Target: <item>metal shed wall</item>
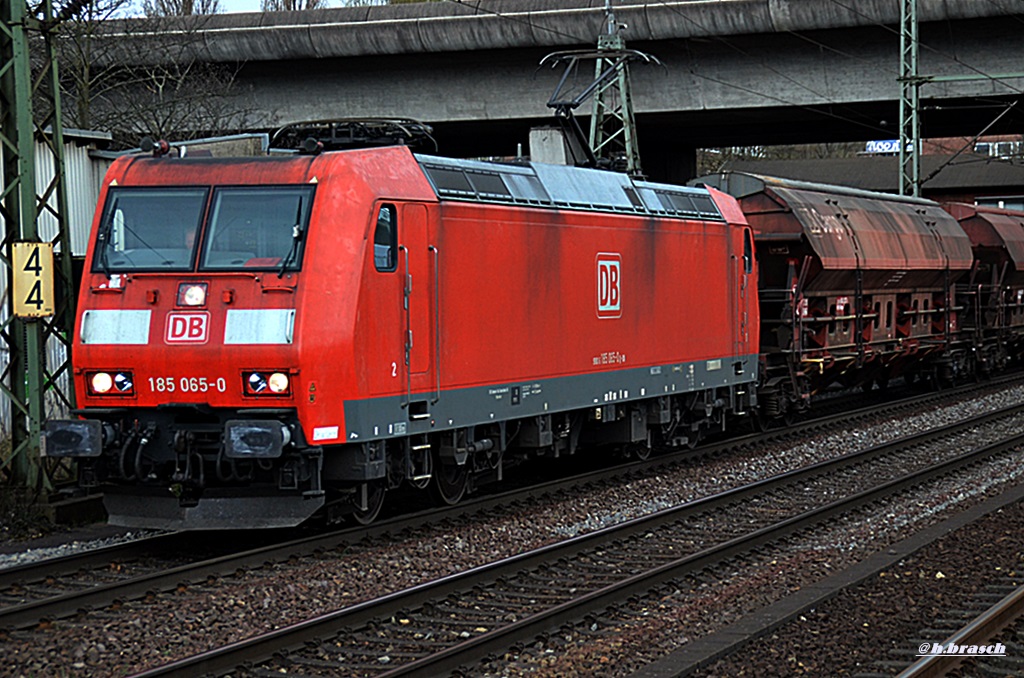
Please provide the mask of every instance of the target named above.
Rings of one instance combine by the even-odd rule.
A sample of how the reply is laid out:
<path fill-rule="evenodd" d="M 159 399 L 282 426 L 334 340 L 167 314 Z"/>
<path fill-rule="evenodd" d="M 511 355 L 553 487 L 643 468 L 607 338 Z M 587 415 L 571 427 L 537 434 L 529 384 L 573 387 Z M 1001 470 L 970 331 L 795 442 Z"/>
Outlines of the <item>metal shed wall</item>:
<path fill-rule="evenodd" d="M 110 138 L 107 134 L 66 130 L 64 152 L 66 189 L 68 204 L 66 219 L 73 256 L 84 256 L 102 180 L 111 161 L 90 155 L 100 145 L 106 145 Z M 52 155 L 43 142 L 36 142 L 35 177 L 39 191 L 53 179 L 55 169 Z M 11 404 L 6 395 L 0 395 L 0 439 L 5 438 L 11 430 Z M 52 215 L 44 212 L 40 217 L 38 225 L 40 238 L 49 241 L 57 236 L 57 223 Z M 65 347 L 58 341 L 50 339 L 46 348 L 48 365 L 60 365 L 66 358 Z M 7 303 L 7 275 L 0 277 L 0 324 L 6 322 L 9 311 Z M 60 404 L 56 398 L 47 398 L 48 416 L 60 415 Z M 7 343 L 0 343 L 0 364 L 9 364 L 10 358 Z M 61 389 L 70 389 L 69 375 L 65 373 L 59 379 Z M 6 180 L 0 166 L 0 185 L 7 186 Z M 0 229 L 6 232 L 7 225 L 0 216 Z M 49 203 L 56 211 L 56 196 L 52 196 Z"/>

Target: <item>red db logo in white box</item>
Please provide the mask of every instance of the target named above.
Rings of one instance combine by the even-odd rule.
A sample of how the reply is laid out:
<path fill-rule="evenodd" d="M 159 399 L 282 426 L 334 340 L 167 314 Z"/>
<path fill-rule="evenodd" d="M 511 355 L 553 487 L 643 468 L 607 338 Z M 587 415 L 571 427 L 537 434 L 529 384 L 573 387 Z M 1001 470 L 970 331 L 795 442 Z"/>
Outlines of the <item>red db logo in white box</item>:
<path fill-rule="evenodd" d="M 621 287 L 621 255 L 614 253 L 598 253 L 597 258 L 597 314 L 599 318 L 616 318 L 621 317 L 622 292 Z"/>
<path fill-rule="evenodd" d="M 208 339 L 209 320 L 210 316 L 208 312 L 194 312 L 190 313 L 168 313 L 164 340 L 169 344 L 199 344 L 206 343 Z"/>

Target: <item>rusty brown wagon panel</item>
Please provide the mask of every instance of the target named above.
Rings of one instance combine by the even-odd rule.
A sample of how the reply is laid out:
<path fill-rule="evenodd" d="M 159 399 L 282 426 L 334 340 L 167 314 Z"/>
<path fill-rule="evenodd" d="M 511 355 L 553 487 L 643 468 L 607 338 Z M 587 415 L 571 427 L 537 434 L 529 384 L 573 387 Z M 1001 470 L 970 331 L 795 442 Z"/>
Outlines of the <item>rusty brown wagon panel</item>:
<path fill-rule="evenodd" d="M 777 194 L 792 210 L 793 217 L 801 223 L 808 242 L 820 259 L 823 269 L 902 270 L 944 270 L 948 264 L 950 270 L 969 270 L 973 261 L 970 242 L 955 220 L 938 206 L 904 201 L 899 198 L 880 195 L 871 198 L 801 189 L 772 187 L 771 191 Z"/>
<path fill-rule="evenodd" d="M 1024 272 L 1024 214 L 991 207 L 985 207 L 960 203 L 951 203 L 943 206 L 957 220 L 975 247 L 999 251 L 1003 254 L 999 261 L 1009 261 L 1016 272 Z"/>

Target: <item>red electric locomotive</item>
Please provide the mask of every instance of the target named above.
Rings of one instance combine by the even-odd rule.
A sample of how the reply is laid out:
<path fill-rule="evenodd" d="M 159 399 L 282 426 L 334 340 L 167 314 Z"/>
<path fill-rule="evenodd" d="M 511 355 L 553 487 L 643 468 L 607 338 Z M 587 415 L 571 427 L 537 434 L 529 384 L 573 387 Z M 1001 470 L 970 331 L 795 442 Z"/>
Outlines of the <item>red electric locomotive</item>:
<path fill-rule="evenodd" d="M 404 483 L 431 490 L 443 502 L 456 502 L 477 483 L 500 478 L 503 466 L 526 457 L 573 455 L 582 444 L 617 445 L 645 456 L 653 443 L 693 444 L 703 432 L 756 405 L 753 387 L 758 375 L 758 303 L 752 235 L 734 199 L 717 191 L 647 183 L 609 172 L 535 164 L 500 164 L 416 156 L 402 146 L 377 149 L 240 159 L 128 157 L 115 161 L 104 182 L 80 295 L 73 355 L 79 419 L 47 423 L 45 454 L 78 458 L 82 484 L 102 488 L 112 523 L 192 529 L 291 526 L 322 510 L 330 517 L 352 512 L 362 521 L 374 518 L 386 490 Z"/>

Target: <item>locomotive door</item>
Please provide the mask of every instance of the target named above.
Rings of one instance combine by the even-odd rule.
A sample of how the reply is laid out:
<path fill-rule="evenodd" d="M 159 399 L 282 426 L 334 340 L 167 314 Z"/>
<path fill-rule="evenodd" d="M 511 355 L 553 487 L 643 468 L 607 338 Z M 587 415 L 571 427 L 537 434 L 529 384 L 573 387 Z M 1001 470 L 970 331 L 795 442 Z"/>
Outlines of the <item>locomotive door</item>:
<path fill-rule="evenodd" d="M 751 309 L 751 278 L 754 271 L 754 252 L 752 232 L 750 228 L 742 228 L 743 248 L 742 259 L 738 262 L 740 287 L 739 294 L 739 319 L 736 337 L 737 355 L 745 355 L 749 339 L 750 330 L 749 326 Z"/>
<path fill-rule="evenodd" d="M 432 391 L 435 356 L 433 354 L 434 340 L 432 322 L 436 288 L 433 272 L 432 258 L 436 250 L 428 246 L 427 227 L 427 211 L 424 205 L 403 204 L 400 233 L 405 260 L 405 283 L 404 304 L 406 316 L 406 359 L 408 394 L 411 417 L 427 416 L 426 404 L 429 394 L 413 395 L 417 392 Z"/>

